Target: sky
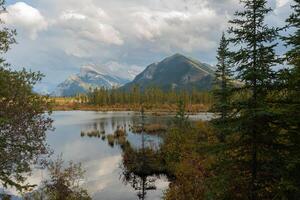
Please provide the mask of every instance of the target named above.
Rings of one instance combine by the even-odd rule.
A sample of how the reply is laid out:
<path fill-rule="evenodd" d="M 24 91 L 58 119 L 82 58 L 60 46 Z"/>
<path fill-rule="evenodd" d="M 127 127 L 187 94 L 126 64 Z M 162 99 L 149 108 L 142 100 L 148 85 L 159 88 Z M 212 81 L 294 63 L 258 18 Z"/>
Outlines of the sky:
<path fill-rule="evenodd" d="M 0 16 L 6 25 L 17 30 L 18 34 L 16 38 L 18 43 L 13 46 L 6 56 L 7 60 L 14 69 L 26 68 L 35 71 L 40 71 L 46 75 L 41 86 L 46 87 L 53 87 L 64 80 L 72 74 L 79 72 L 80 67 L 91 64 L 102 68 L 115 68 L 115 72 L 130 70 L 141 70 L 151 63 L 159 61 L 166 57 L 176 53 L 180 53 L 197 59 L 203 62 L 214 65 L 216 61 L 216 51 L 222 31 L 226 31 L 229 19 L 233 17 L 234 12 L 240 8 L 239 0 L 83 0 L 25 0 L 21 1 L 7 0 L 7 13 Z M 268 0 L 269 4 L 275 11 L 267 17 L 267 23 L 274 26 L 284 26 L 284 21 L 291 12 L 290 7 L 292 0 Z"/>

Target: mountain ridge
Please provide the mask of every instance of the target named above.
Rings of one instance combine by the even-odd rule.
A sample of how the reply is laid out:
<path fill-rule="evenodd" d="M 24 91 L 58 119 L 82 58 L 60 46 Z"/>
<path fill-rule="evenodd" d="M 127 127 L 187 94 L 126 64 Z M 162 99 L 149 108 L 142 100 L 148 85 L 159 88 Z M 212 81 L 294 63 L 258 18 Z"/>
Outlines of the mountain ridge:
<path fill-rule="evenodd" d="M 73 96 L 79 93 L 87 93 L 91 87 L 92 88 L 103 87 L 108 89 L 115 88 L 119 88 L 123 90 L 130 90 L 133 86 L 138 85 L 143 90 L 148 87 L 154 86 L 159 87 L 164 90 L 186 90 L 190 91 L 194 88 L 200 90 L 209 90 L 212 86 L 214 78 L 215 68 L 209 65 L 192 58 L 179 54 L 175 54 L 165 58 L 162 61 L 153 63 L 149 65 L 131 81 L 130 78 L 122 78 L 127 75 L 122 74 L 122 77 L 117 76 L 112 72 L 120 68 L 106 69 L 104 70 L 98 69 L 93 65 L 86 65 L 81 67 L 79 73 L 71 76 L 57 86 L 54 92 L 51 93 L 51 96 Z M 127 76 L 129 77 L 129 71 Z"/>
<path fill-rule="evenodd" d="M 80 73 L 73 75 L 69 76 L 65 81 L 59 84 L 56 88 L 51 94 L 51 96 L 73 96 L 79 93 L 87 93 L 91 87 L 92 90 L 93 89 L 99 87 L 104 87 L 108 89 L 110 89 L 114 87 L 119 87 L 131 81 L 128 79 L 122 78 L 117 76 L 111 75 L 106 74 L 96 69 L 91 66 L 84 66 L 80 68 Z"/>
<path fill-rule="evenodd" d="M 128 90 L 135 85 L 139 85 L 142 90 L 148 87 L 155 86 L 159 87 L 165 90 L 171 89 L 180 90 L 190 90 L 194 88 L 201 90 L 207 90 L 211 89 L 214 77 L 215 69 L 211 66 L 180 54 L 175 54 L 173 55 L 162 60 L 163 61 L 153 63 L 147 66 L 145 70 L 138 75 L 136 77 L 133 81 L 128 83 L 121 87 L 121 89 Z"/>

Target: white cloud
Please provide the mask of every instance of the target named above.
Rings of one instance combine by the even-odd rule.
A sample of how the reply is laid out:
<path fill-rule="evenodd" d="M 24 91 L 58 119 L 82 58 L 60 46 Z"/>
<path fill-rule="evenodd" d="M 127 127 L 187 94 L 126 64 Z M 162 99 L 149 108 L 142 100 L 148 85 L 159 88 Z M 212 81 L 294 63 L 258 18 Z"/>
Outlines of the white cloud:
<path fill-rule="evenodd" d="M 63 20 L 67 20 L 65 21 L 74 19 L 77 20 L 82 20 L 86 19 L 86 16 L 82 14 L 74 12 L 75 11 L 67 11 L 63 13 L 62 13 L 60 17 L 62 21 Z"/>
<path fill-rule="evenodd" d="M 101 46 L 113 45 L 120 46 L 124 44 L 124 42 L 119 31 L 115 27 L 109 23 L 109 16 L 100 8 L 96 8 L 86 11 L 85 9 L 71 10 L 67 10 L 63 11 L 53 24 L 53 28 L 60 30 L 62 35 L 68 39 L 64 41 L 64 51 L 69 55 L 82 58 L 91 56 L 91 51 L 94 51 L 96 47 Z"/>
<path fill-rule="evenodd" d="M 94 9 L 96 16 L 93 11 L 87 13 L 83 13 L 78 11 L 64 11 L 60 16 L 57 22 L 58 27 L 65 30 L 67 29 L 71 34 L 75 35 L 80 38 L 83 38 L 89 40 L 106 44 L 121 45 L 123 44 L 123 41 L 118 30 L 115 29 L 111 24 L 105 23 L 107 16 L 104 11 L 99 8 Z"/>
<path fill-rule="evenodd" d="M 116 61 L 109 61 L 109 62 L 102 64 L 97 64 L 91 63 L 83 66 L 81 67 L 88 66 L 86 67 L 91 67 L 104 74 L 115 75 L 116 75 L 121 78 L 133 80 L 136 76 L 137 75 L 143 71 L 144 67 L 142 67 L 135 65 L 129 65 L 125 63 L 122 63 L 122 64 Z"/>
<path fill-rule="evenodd" d="M 7 7 L 7 13 L 4 14 L 3 17 L 4 22 L 17 28 L 21 28 L 22 29 L 29 34 L 29 36 L 32 40 L 36 39 L 38 32 L 43 31 L 47 29 L 48 23 L 40 12 L 40 11 L 35 8 L 34 8 L 23 2 L 18 2 L 14 4 Z"/>
<path fill-rule="evenodd" d="M 276 0 L 276 7 L 279 8 L 284 6 L 290 2 L 290 0 Z"/>
<path fill-rule="evenodd" d="M 227 21 L 226 15 L 221 18 L 213 9 L 204 7 L 197 12 L 198 13 L 193 12 L 171 11 L 167 12 L 146 10 L 134 12 L 132 15 L 135 20 L 134 27 L 136 35 L 139 39 L 146 40 L 156 44 L 156 48 L 167 52 L 171 49 L 182 49 L 185 51 L 190 52 L 199 49 L 203 51 L 208 51 L 216 46 L 216 38 L 212 37 L 215 31 L 220 31 L 224 29 Z"/>

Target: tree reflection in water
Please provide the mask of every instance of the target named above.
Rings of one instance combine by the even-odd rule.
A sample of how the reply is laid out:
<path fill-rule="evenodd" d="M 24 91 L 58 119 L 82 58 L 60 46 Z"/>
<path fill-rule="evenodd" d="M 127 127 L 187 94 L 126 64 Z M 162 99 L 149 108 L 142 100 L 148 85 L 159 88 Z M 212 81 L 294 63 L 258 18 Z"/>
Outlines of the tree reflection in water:
<path fill-rule="evenodd" d="M 95 130 L 86 132 L 82 131 L 81 134 L 82 137 L 86 136 L 91 137 L 101 137 L 102 140 L 106 140 L 108 145 L 112 147 L 119 146 L 122 151 L 122 161 L 121 165 L 122 173 L 120 178 L 125 184 L 129 184 L 137 191 L 137 195 L 138 199 L 144 200 L 146 197 L 147 191 L 152 190 L 156 190 L 155 181 L 162 175 L 166 174 L 166 171 L 163 166 L 161 154 L 156 146 L 151 144 L 146 138 L 146 133 L 143 131 L 141 133 L 141 146 L 137 147 L 133 147 L 127 139 L 126 126 L 128 125 L 125 123 L 122 125 L 116 123 L 112 126 L 115 130 L 113 134 L 105 134 L 105 131 L 99 131 Z M 144 131 L 145 119 L 144 113 L 142 109 L 141 116 L 141 120 L 140 129 Z M 94 125 L 94 128 L 102 128 L 104 127 Z"/>
<path fill-rule="evenodd" d="M 134 189 L 138 191 L 137 196 L 141 199 L 145 199 L 147 191 L 156 189 L 155 182 L 158 177 L 162 174 L 163 170 L 160 163 L 160 156 L 158 152 L 149 147 L 145 147 L 140 149 L 136 149 L 132 148 L 130 144 L 128 143 L 123 146 L 122 165 L 122 176 L 121 174 L 122 179 L 125 184 L 130 184 Z"/>
<path fill-rule="evenodd" d="M 137 193 L 138 199 L 145 200 L 146 196 L 148 190 L 156 190 L 155 181 L 164 171 L 162 167 L 160 153 L 154 148 L 150 146 L 145 147 L 145 134 L 146 133 L 142 132 L 141 143 L 141 148 L 133 148 L 128 141 L 120 146 L 123 151 L 122 158 L 122 179 L 125 184 L 130 184 L 134 189 L 138 191 Z M 143 109 L 142 110 L 141 114 L 142 122 L 142 130 L 144 130 L 144 123 L 145 119 Z"/>

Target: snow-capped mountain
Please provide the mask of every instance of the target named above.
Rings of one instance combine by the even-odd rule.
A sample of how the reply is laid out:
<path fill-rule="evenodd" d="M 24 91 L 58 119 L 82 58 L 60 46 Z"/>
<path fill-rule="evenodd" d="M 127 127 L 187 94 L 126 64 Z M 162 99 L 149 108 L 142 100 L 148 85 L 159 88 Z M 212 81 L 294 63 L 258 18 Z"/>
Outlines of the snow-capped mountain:
<path fill-rule="evenodd" d="M 113 87 L 119 87 L 131 81 L 130 80 L 130 79 L 123 78 L 118 76 L 112 75 L 105 73 L 99 71 L 92 66 L 88 65 L 90 66 L 84 66 L 80 69 L 80 73 L 76 74 L 77 75 L 72 75 L 66 80 L 58 85 L 55 90 L 51 95 L 54 96 L 73 96 L 79 93 L 86 93 L 88 92 L 90 88 L 104 87 L 109 89 Z"/>

